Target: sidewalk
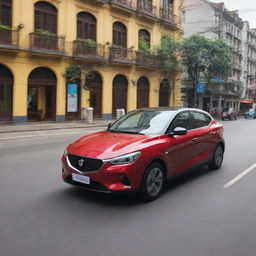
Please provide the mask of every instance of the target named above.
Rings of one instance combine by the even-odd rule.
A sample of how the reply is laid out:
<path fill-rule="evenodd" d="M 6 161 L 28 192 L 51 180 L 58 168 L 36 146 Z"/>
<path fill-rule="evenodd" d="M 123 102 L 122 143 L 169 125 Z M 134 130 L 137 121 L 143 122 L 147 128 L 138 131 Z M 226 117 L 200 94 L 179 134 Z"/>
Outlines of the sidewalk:
<path fill-rule="evenodd" d="M 31 131 L 52 130 L 65 129 L 88 128 L 99 127 L 106 128 L 109 123 L 112 123 L 116 120 L 94 120 L 92 124 L 88 124 L 86 121 L 82 121 L 80 120 L 78 121 L 69 121 L 60 123 L 52 122 L 29 122 L 25 124 L 17 125 L 10 125 L 0 124 L 0 133 L 20 132 Z"/>

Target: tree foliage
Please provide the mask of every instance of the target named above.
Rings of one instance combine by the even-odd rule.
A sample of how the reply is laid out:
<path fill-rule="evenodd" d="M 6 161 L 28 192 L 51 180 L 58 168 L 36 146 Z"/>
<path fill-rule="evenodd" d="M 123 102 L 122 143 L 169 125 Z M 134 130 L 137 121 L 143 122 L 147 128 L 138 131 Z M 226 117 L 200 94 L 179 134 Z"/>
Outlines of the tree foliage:
<path fill-rule="evenodd" d="M 70 66 L 66 67 L 64 74 L 63 72 L 63 77 L 65 78 L 67 83 L 76 83 L 80 81 L 82 76 L 82 69 L 80 65 L 76 64 L 71 64 Z"/>
<path fill-rule="evenodd" d="M 196 79 L 199 77 L 204 77 L 209 83 L 212 78 L 217 77 L 224 79 L 227 78 L 230 73 L 231 69 L 231 53 L 229 47 L 222 41 L 218 39 L 216 40 L 211 40 L 207 38 L 198 35 L 194 35 L 184 40 L 181 46 L 181 50 L 183 62 L 186 68 L 189 75 L 192 79 Z"/>
<path fill-rule="evenodd" d="M 160 46 L 156 47 L 156 53 L 160 60 L 161 58 L 160 64 L 161 68 L 168 74 L 170 75 L 174 72 L 180 71 L 179 51 L 179 43 L 173 38 L 167 35 L 163 35 L 161 39 L 161 41 Z"/>

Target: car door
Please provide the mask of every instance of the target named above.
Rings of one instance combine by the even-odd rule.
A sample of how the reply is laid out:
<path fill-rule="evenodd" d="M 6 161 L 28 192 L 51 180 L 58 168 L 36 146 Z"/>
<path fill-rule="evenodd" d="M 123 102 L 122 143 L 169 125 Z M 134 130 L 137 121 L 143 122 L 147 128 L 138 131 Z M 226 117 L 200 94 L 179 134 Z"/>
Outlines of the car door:
<path fill-rule="evenodd" d="M 175 118 L 170 126 L 169 133 L 177 127 L 182 127 L 187 129 L 187 134 L 179 136 L 169 136 L 167 146 L 165 152 L 166 157 L 167 155 L 167 161 L 169 166 L 169 170 L 170 174 L 180 173 L 179 172 L 190 167 L 193 160 L 196 156 L 198 154 L 196 150 L 197 146 L 195 139 L 198 137 L 196 131 L 191 130 L 191 117 L 189 111 L 185 111 L 178 114 Z"/>
<path fill-rule="evenodd" d="M 213 132 L 210 126 L 212 119 L 211 117 L 201 112 L 196 111 L 192 111 L 190 112 L 191 118 L 191 122 L 192 128 L 195 132 L 196 137 L 195 138 L 195 146 L 197 154 L 195 157 L 193 165 L 196 165 L 207 161 L 210 160 L 211 154 L 212 156 L 213 146 L 212 140 Z"/>

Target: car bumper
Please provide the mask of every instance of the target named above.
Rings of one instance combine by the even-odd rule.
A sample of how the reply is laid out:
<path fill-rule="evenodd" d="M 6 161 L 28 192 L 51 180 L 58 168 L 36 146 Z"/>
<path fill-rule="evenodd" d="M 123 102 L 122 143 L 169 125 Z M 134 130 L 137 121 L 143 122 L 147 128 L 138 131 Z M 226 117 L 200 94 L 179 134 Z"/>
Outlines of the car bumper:
<path fill-rule="evenodd" d="M 142 176 L 145 169 L 143 161 L 137 161 L 133 164 L 119 165 L 113 165 L 109 163 L 105 163 L 99 171 L 95 172 L 83 173 L 78 171 L 69 164 L 65 155 L 63 155 L 62 160 L 62 166 L 63 164 L 62 173 L 62 177 L 64 181 L 69 184 L 79 186 L 92 191 L 100 192 L 108 194 L 113 193 L 118 193 L 138 191 L 141 185 Z M 90 184 L 86 184 L 75 181 L 72 178 L 72 172 L 80 175 L 90 177 Z"/>

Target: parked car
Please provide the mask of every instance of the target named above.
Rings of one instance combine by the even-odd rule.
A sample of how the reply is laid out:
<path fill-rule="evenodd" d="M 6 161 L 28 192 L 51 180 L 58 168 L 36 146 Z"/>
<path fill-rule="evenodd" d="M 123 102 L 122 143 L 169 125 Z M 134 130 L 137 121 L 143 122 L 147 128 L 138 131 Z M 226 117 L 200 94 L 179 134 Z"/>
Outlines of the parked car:
<path fill-rule="evenodd" d="M 236 120 L 238 118 L 238 114 L 237 111 L 232 108 L 224 108 L 222 114 L 222 118 L 223 122 L 225 120 Z"/>
<path fill-rule="evenodd" d="M 139 192 L 143 199 L 149 201 L 158 198 L 168 177 L 171 177 L 193 167 L 205 164 L 211 169 L 215 170 L 221 167 L 223 159 L 225 147 L 223 136 L 223 125 L 214 120 L 211 115 L 204 111 L 196 109 L 184 108 L 171 108 L 149 108 L 136 110 L 128 113 L 109 126 L 107 130 L 87 135 L 68 145 L 62 157 L 63 168 L 62 169 L 62 176 L 64 181 L 70 184 L 81 186 L 89 190 L 107 193 L 134 191 Z"/>
<path fill-rule="evenodd" d="M 256 111 L 255 110 L 251 108 L 252 109 L 248 109 L 250 110 L 244 113 L 246 114 L 244 115 L 246 119 L 256 119 Z"/>

